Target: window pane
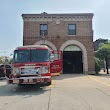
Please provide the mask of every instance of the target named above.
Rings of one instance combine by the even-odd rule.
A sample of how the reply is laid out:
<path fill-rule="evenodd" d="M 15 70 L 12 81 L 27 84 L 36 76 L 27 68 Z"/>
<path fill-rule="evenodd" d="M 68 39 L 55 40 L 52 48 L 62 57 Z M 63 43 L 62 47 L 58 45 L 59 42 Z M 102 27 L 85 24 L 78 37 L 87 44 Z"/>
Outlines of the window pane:
<path fill-rule="evenodd" d="M 8 66 L 10 65 L 6 65 L 6 69 L 7 67 L 8 69 L 12 67 Z"/>
<path fill-rule="evenodd" d="M 43 25 L 43 29 L 46 30 L 47 30 L 47 25 L 45 25 L 47 24 Z"/>
<path fill-rule="evenodd" d="M 74 24 L 69 24 L 68 27 L 68 35 L 76 35 L 76 25 Z"/>
<path fill-rule="evenodd" d="M 44 30 L 44 35 L 48 35 L 48 34 L 47 30 Z"/>
<path fill-rule="evenodd" d="M 30 62 L 30 50 L 17 50 L 15 51 L 14 52 L 14 62 L 18 63 L 25 62 Z"/>
<path fill-rule="evenodd" d="M 49 59 L 50 51 L 46 50 L 31 50 L 31 62 L 42 62 L 49 61 Z"/>
<path fill-rule="evenodd" d="M 76 31 L 74 30 L 69 30 L 69 33 L 67 34 L 72 35 L 76 35 Z"/>
<path fill-rule="evenodd" d="M 70 24 L 69 26 L 69 30 L 75 30 L 75 24 Z"/>
<path fill-rule="evenodd" d="M 47 24 L 40 24 L 40 35 L 48 35 L 48 28 Z"/>
<path fill-rule="evenodd" d="M 41 30 L 40 33 L 40 35 L 48 35 L 48 34 L 47 30 L 43 30 L 45 31 Z"/>
<path fill-rule="evenodd" d="M 41 24 L 40 26 L 40 30 L 43 30 L 43 25 Z"/>

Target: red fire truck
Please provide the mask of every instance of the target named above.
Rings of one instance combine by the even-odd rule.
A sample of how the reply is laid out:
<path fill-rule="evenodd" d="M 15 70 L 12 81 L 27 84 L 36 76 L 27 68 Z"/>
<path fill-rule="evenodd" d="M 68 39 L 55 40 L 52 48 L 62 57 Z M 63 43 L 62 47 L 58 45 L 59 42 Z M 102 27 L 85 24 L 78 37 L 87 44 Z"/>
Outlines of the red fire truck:
<path fill-rule="evenodd" d="M 31 45 L 27 46 L 24 46 L 18 47 L 14 50 L 13 61 L 12 67 L 12 71 L 8 79 L 8 84 L 36 84 L 44 86 L 47 86 L 51 84 L 51 76 L 58 75 L 62 72 L 62 52 L 57 50 L 55 50 L 51 51 L 47 46 L 43 45 Z"/>

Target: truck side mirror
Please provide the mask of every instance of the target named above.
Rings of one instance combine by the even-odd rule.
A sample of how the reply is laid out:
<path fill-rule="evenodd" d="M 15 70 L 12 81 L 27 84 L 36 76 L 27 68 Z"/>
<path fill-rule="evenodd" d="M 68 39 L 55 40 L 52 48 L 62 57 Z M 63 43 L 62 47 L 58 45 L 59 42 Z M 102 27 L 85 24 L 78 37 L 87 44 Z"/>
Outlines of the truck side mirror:
<path fill-rule="evenodd" d="M 50 54 L 50 61 L 54 61 L 55 59 L 55 58 L 54 54 Z"/>

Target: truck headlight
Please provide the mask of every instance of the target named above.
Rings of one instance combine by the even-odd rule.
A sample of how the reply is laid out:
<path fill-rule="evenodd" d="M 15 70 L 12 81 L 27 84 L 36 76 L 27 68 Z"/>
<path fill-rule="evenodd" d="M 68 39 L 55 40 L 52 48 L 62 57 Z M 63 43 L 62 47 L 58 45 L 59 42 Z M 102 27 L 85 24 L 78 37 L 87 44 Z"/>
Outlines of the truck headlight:
<path fill-rule="evenodd" d="M 42 74 L 49 73 L 49 66 L 41 66 L 39 70 L 39 73 Z"/>
<path fill-rule="evenodd" d="M 16 68 L 14 67 L 12 71 L 12 74 L 15 76 L 20 74 L 20 68 Z"/>

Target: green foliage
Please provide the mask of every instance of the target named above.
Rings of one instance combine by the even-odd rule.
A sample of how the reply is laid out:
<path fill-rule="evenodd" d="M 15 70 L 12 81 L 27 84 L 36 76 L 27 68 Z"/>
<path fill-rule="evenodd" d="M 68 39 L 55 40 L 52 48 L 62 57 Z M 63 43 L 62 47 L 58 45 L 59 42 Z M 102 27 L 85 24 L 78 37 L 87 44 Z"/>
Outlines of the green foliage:
<path fill-rule="evenodd" d="M 5 60 L 5 57 L 4 56 L 0 56 L 0 64 L 3 64 Z"/>
<path fill-rule="evenodd" d="M 104 44 L 105 43 L 100 43 L 99 46 L 99 48 L 103 46 Z"/>
<path fill-rule="evenodd" d="M 4 56 L 0 56 L 0 64 L 9 63 L 10 65 L 13 61 L 13 58 L 8 57 Z"/>
<path fill-rule="evenodd" d="M 101 68 L 101 63 L 99 59 L 95 57 L 95 70 L 96 74 L 98 74 Z"/>
<path fill-rule="evenodd" d="M 108 62 L 110 58 L 110 43 L 106 44 L 104 44 L 99 47 L 99 48 L 95 53 L 95 57 L 99 58 L 99 60 L 105 60 L 106 62 L 107 75 L 108 73 L 109 75 L 108 67 L 108 65 L 109 67 Z"/>
<path fill-rule="evenodd" d="M 9 63 L 10 64 L 14 63 L 13 62 L 13 58 L 10 58 Z"/>
<path fill-rule="evenodd" d="M 100 59 L 110 59 L 110 44 L 104 44 L 100 47 L 99 48 L 97 52 L 95 52 L 95 56 L 96 56 Z"/>

